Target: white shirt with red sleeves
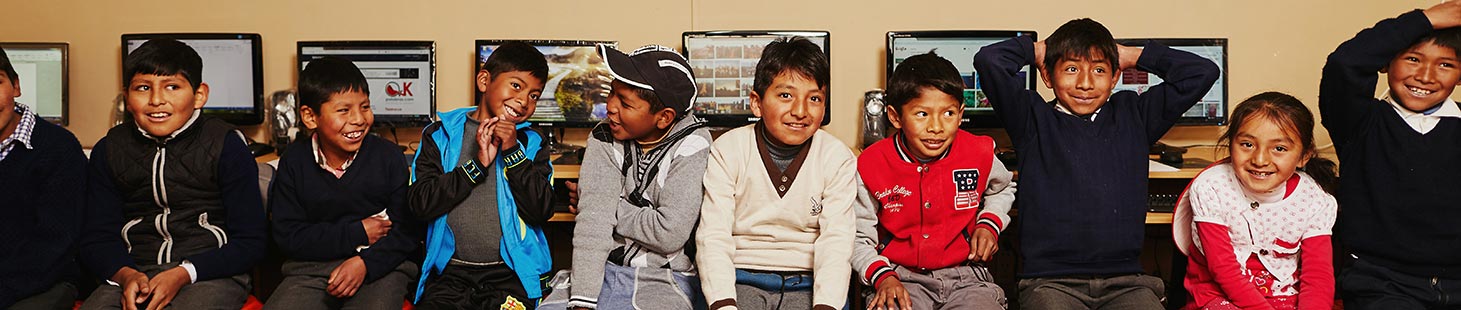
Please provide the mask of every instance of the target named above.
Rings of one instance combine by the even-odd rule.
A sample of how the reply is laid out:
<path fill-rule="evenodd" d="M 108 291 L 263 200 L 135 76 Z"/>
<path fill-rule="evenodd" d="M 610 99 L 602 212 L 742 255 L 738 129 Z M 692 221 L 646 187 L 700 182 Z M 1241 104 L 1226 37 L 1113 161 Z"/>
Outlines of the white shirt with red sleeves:
<path fill-rule="evenodd" d="M 1248 270 L 1248 258 L 1255 254 L 1263 265 L 1276 279 L 1272 286 L 1272 296 L 1293 296 L 1299 294 L 1297 289 L 1300 245 L 1301 241 L 1310 237 L 1330 235 L 1336 216 L 1337 204 L 1333 196 L 1328 194 L 1309 176 L 1301 172 L 1296 172 L 1300 180 L 1293 193 L 1276 202 L 1261 203 L 1246 191 L 1235 175 L 1231 164 L 1220 164 L 1207 169 L 1191 182 L 1185 199 L 1191 206 L 1192 223 L 1181 223 L 1189 226 L 1195 231 L 1196 222 L 1205 222 L 1228 227 L 1229 235 L 1238 264 Z M 1202 246 L 1193 233 L 1191 239 L 1197 246 L 1190 248 L 1201 252 Z"/>

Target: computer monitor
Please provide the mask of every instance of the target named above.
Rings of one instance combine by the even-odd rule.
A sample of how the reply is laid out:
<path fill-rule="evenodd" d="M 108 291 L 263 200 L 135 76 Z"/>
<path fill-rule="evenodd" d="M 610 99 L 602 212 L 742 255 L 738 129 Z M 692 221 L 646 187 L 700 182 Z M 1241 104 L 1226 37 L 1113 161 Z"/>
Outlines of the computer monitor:
<path fill-rule="evenodd" d="M 1227 117 L 1228 94 L 1226 82 L 1227 76 L 1227 38 L 1209 38 L 1207 39 L 1118 39 L 1119 44 L 1132 46 L 1142 46 L 1149 40 L 1157 42 L 1175 49 L 1190 52 L 1215 62 L 1220 69 L 1219 79 L 1203 97 L 1177 121 L 1177 125 L 1187 125 L 1191 126 L 1204 125 L 1220 126 L 1226 123 Z M 1114 91 L 1131 90 L 1140 93 L 1145 91 L 1150 87 L 1158 84 L 1163 81 L 1160 77 L 1137 69 L 1133 68 L 1123 71 Z"/>
<path fill-rule="evenodd" d="M 549 67 L 549 72 L 543 93 L 539 96 L 534 114 L 527 120 L 537 126 L 556 128 L 591 128 L 606 117 L 606 107 L 613 78 L 606 63 L 597 55 L 596 44 L 617 45 L 611 41 L 560 40 L 477 40 L 473 73 L 478 72 L 483 64 L 498 46 L 509 41 L 520 41 L 534 46 L 546 57 Z M 482 95 L 474 89 L 473 103 Z"/>
<path fill-rule="evenodd" d="M 887 33 L 886 73 L 885 80 L 891 77 L 897 65 L 909 57 L 933 51 L 939 56 L 948 60 L 957 68 L 965 85 L 963 100 L 964 108 L 962 128 L 1003 128 L 1003 122 L 995 113 L 992 106 L 983 90 L 973 64 L 974 56 L 982 47 L 1020 36 L 1037 37 L 1036 31 L 952 30 L 940 30 L 938 31 L 896 31 Z M 1035 89 L 1037 74 L 1031 66 L 1025 66 L 1018 72 L 1026 81 L 1026 89 Z"/>
<path fill-rule="evenodd" d="M 122 34 L 123 58 L 148 40 L 165 38 L 177 40 L 192 47 L 203 60 L 202 81 L 208 85 L 210 90 L 207 103 L 202 109 L 203 114 L 216 117 L 236 125 L 256 125 L 262 123 L 265 114 L 264 101 L 261 38 L 259 34 L 232 33 L 164 33 L 160 34 Z"/>
<path fill-rule="evenodd" d="M 18 76 L 21 95 L 15 101 L 27 105 L 42 119 L 64 126 L 68 125 L 69 96 L 68 67 L 68 43 L 14 43 L 6 42 L 0 44 L 7 55 Z"/>
<path fill-rule="evenodd" d="M 737 127 L 753 123 L 759 120 L 750 109 L 749 96 L 752 92 L 756 67 L 765 46 L 777 39 L 797 36 L 806 38 L 823 49 L 830 60 L 830 33 L 826 31 L 701 31 L 682 33 L 683 50 L 694 71 L 698 92 L 694 113 L 703 118 L 713 127 Z M 825 104 L 827 110 L 821 125 L 830 125 L 831 113 L 830 101 Z"/>
<path fill-rule="evenodd" d="M 352 61 L 361 71 L 367 80 L 374 119 L 377 126 L 418 127 L 429 125 L 433 120 L 435 108 L 435 74 L 434 51 L 435 45 L 433 41 L 301 41 L 297 43 L 299 67 L 301 71 L 313 60 L 331 56 Z"/>

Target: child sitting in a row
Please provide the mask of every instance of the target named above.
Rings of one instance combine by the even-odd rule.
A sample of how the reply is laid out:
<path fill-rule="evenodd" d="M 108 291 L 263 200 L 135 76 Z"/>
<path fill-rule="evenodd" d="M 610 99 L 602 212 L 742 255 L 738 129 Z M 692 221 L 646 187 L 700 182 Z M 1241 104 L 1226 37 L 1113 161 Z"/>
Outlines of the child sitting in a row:
<path fill-rule="evenodd" d="M 1190 257 L 1184 284 L 1193 297 L 1184 309 L 1330 309 L 1333 303 L 1334 281 L 1330 235 L 1338 207 L 1330 192 L 1336 181 L 1333 162 L 1317 157 L 1313 138 L 1314 116 L 1298 99 L 1282 93 L 1268 92 L 1253 96 L 1237 106 L 1231 115 L 1232 122 L 1218 143 L 1230 150 L 1230 156 L 1200 173 L 1191 183 L 1178 204 L 1173 225 L 1174 237 L 1179 249 Z"/>

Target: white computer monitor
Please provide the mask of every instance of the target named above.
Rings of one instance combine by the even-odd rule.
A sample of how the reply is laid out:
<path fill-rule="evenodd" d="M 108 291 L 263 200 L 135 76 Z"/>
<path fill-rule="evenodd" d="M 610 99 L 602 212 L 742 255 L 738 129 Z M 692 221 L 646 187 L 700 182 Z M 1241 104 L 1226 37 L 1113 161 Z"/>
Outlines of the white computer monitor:
<path fill-rule="evenodd" d="M 203 114 L 218 117 L 235 125 L 256 125 L 262 122 L 264 114 L 261 39 L 258 34 L 208 33 L 173 33 L 169 34 L 122 34 L 124 63 L 126 55 L 139 47 L 148 40 L 163 38 L 175 39 L 193 48 L 203 60 L 202 81 L 208 85 L 210 90 L 208 101 L 203 110 Z"/>
<path fill-rule="evenodd" d="M 311 60 L 332 56 L 352 61 L 361 71 L 367 80 L 372 108 L 376 125 L 410 127 L 426 126 L 433 121 L 435 106 L 435 72 L 434 53 L 435 45 L 433 41 L 302 41 L 297 43 L 299 70 L 303 70 Z"/>
<path fill-rule="evenodd" d="M 711 127 L 738 127 L 759 120 L 750 109 L 749 96 L 753 87 L 756 67 L 765 46 L 778 39 L 792 37 L 804 37 L 820 47 L 830 60 L 830 33 L 826 31 L 694 31 L 682 33 L 683 51 L 695 74 L 698 91 L 694 113 L 707 120 Z M 830 124 L 830 103 L 822 125 Z"/>
<path fill-rule="evenodd" d="M 1226 79 L 1227 75 L 1227 38 L 1209 38 L 1205 39 L 1119 39 L 1118 44 L 1141 47 L 1148 41 L 1154 41 L 1177 50 L 1187 51 L 1214 62 L 1221 69 L 1219 78 L 1209 91 L 1191 108 L 1178 119 L 1177 125 L 1208 125 L 1219 126 L 1225 124 L 1228 104 Z M 1123 71 L 1114 91 L 1130 90 L 1141 93 L 1163 81 L 1159 76 L 1133 68 Z"/>
<path fill-rule="evenodd" d="M 21 95 L 15 101 L 27 105 L 40 117 L 48 121 L 64 126 L 68 125 L 69 95 L 68 88 L 68 43 L 11 43 L 0 43 L 0 48 L 3 48 L 18 76 Z"/>

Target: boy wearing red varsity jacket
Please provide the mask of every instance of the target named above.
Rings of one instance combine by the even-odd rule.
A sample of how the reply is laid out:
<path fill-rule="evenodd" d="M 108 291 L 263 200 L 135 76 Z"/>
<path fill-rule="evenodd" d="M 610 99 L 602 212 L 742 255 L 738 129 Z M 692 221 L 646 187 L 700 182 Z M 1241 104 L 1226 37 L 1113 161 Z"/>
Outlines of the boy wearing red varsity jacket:
<path fill-rule="evenodd" d="M 898 133 L 867 148 L 858 158 L 859 196 L 855 206 L 857 218 L 857 238 L 854 246 L 853 263 L 861 282 L 876 289 L 867 296 L 869 309 L 1003 309 L 1006 304 L 1003 291 L 996 285 L 985 266 L 973 264 L 990 260 L 997 249 L 998 236 L 1008 222 L 1015 189 L 1011 173 L 994 156 L 994 141 L 986 136 L 978 136 L 959 130 L 966 86 L 952 63 L 931 52 L 908 58 L 895 69 L 886 95 L 888 114 Z"/>

